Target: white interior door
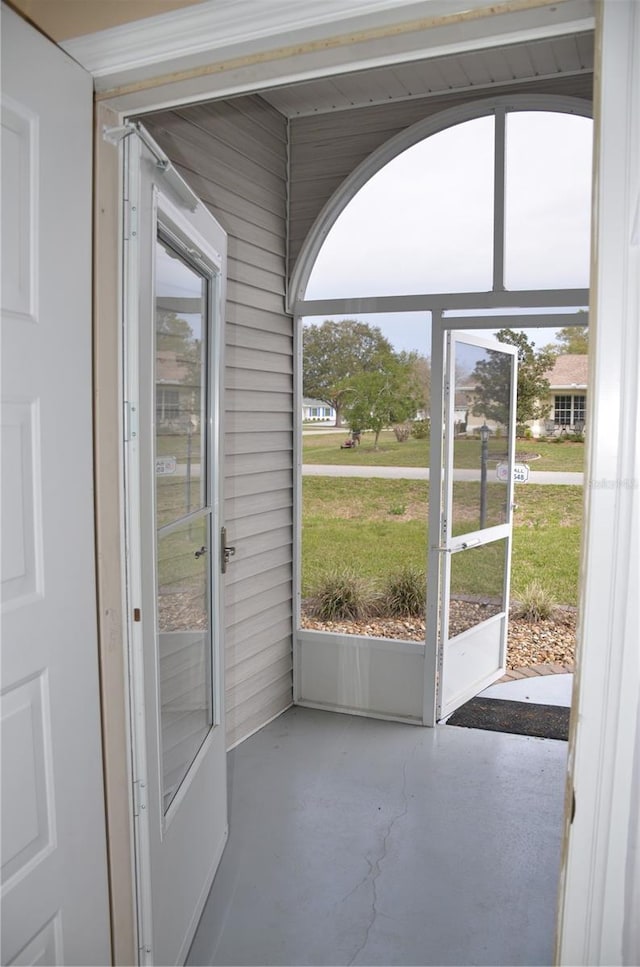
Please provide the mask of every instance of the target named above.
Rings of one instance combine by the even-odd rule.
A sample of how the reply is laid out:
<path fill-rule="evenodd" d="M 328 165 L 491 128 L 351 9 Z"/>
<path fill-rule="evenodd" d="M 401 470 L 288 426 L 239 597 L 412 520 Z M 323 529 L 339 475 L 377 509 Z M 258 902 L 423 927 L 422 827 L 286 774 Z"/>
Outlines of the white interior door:
<path fill-rule="evenodd" d="M 93 516 L 91 354 L 92 85 L 90 75 L 3 5 L 2 14 L 2 640 L 1 652 L 2 784 L 2 964 L 110 964 L 109 918 L 99 708 Z"/>
<path fill-rule="evenodd" d="M 437 646 L 436 720 L 442 719 L 505 673 L 507 639 L 512 528 L 517 357 L 515 347 L 461 332 L 446 333 L 444 365 L 444 416 L 443 459 L 432 465 L 431 499 L 437 501 L 440 496 L 438 543 L 431 556 L 439 572 L 430 571 L 430 594 L 438 599 L 429 611 L 437 616 L 437 627 L 428 629 Z"/>
<path fill-rule="evenodd" d="M 173 964 L 184 961 L 227 837 L 226 760 L 223 698 L 221 562 L 225 552 L 221 536 L 221 400 L 223 353 L 223 320 L 226 234 L 166 162 L 150 138 L 143 133 L 126 136 L 125 263 L 127 267 L 126 359 L 128 388 L 127 498 L 130 559 L 130 601 L 132 613 L 135 798 L 142 963 Z"/>

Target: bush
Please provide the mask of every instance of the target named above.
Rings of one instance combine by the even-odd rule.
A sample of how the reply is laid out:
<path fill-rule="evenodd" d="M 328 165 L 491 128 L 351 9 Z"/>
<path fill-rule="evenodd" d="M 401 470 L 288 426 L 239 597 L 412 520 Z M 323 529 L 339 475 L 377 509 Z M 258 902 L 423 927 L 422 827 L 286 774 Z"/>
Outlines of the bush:
<path fill-rule="evenodd" d="M 386 615 L 399 617 L 425 617 L 426 605 L 426 575 L 424 570 L 413 567 L 406 567 L 389 576 L 382 595 L 383 609 Z"/>
<path fill-rule="evenodd" d="M 526 433 L 528 428 L 526 424 L 516 424 L 516 436 L 519 438 L 526 438 Z"/>
<path fill-rule="evenodd" d="M 406 441 L 411 434 L 411 425 L 408 423 L 398 424 L 393 426 L 394 433 L 397 441 L 401 443 Z"/>
<path fill-rule="evenodd" d="M 319 579 L 309 603 L 309 612 L 315 618 L 322 621 L 351 620 L 364 620 L 373 616 L 378 612 L 379 596 L 373 583 L 348 570 L 344 569 L 326 573 Z"/>
<path fill-rule="evenodd" d="M 548 590 L 539 582 L 535 580 L 527 585 L 514 604 L 513 611 L 515 616 L 530 621 L 537 622 L 551 618 L 555 612 L 556 602 Z"/>
<path fill-rule="evenodd" d="M 430 435 L 430 422 L 427 420 L 417 420 L 412 423 L 411 434 L 416 439 L 428 439 Z"/>

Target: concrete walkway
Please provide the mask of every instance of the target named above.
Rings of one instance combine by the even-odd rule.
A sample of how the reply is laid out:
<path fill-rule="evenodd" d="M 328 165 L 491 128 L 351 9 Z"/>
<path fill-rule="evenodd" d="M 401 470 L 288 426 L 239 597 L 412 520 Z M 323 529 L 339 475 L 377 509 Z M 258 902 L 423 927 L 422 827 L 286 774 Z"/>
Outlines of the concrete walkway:
<path fill-rule="evenodd" d="M 535 671 L 542 666 L 534 666 L 524 670 L 527 674 L 520 674 L 511 678 L 509 673 L 501 680 L 480 693 L 481 697 L 518 701 L 526 701 L 540 704 L 555 705 L 571 707 L 573 680 L 573 674 L 565 671 L 558 673 L 550 673 Z"/>
<path fill-rule="evenodd" d="M 302 466 L 302 476 L 330 476 L 347 477 L 428 480 L 429 476 L 429 468 L 372 466 L 344 465 L 322 465 L 306 464 Z M 531 471 L 529 477 L 529 483 L 547 485 L 583 485 L 584 473 L 572 472 Z M 454 472 L 454 479 L 461 481 L 475 481 L 480 479 L 480 470 L 466 469 L 459 469 Z"/>

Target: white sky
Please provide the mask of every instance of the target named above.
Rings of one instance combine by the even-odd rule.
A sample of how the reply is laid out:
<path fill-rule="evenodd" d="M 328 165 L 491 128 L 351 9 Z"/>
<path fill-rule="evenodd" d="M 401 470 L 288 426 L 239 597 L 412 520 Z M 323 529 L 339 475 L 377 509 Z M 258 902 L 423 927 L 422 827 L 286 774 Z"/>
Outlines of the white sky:
<path fill-rule="evenodd" d="M 340 215 L 323 245 L 309 282 L 306 298 L 312 299 L 456 291 L 485 291 L 491 289 L 493 196 L 493 117 L 472 120 L 440 133 L 408 149 L 370 179 Z M 588 287 L 591 186 L 592 120 L 575 116 L 533 112 L 507 114 L 505 282 L 507 289 Z M 415 349 L 428 353 L 430 334 L 429 317 L 424 313 L 358 316 L 381 329 L 397 349 Z M 537 346 L 552 341 L 552 329 L 536 336 Z"/>

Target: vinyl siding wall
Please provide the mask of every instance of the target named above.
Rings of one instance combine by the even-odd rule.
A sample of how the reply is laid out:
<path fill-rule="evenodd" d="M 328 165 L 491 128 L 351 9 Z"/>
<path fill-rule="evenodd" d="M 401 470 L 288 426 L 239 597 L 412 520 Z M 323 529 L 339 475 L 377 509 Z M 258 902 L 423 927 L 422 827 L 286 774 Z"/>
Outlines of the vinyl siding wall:
<path fill-rule="evenodd" d="M 290 123 L 290 145 L 291 159 L 289 264 L 292 269 L 308 234 L 320 212 L 345 179 L 375 150 L 405 129 L 442 111 L 477 100 L 509 94 L 527 94 L 544 93 L 592 99 L 592 75 L 580 75 L 516 85 L 497 85 L 472 92 L 441 95 L 351 109 L 292 119 Z"/>
<path fill-rule="evenodd" d="M 292 616 L 293 358 L 292 319 L 284 313 L 286 226 L 287 128 L 285 118 L 258 97 L 246 97 L 227 102 L 185 108 L 144 117 L 143 123 L 171 158 L 177 169 L 228 233 L 225 399 L 225 518 L 229 543 L 237 548 L 225 579 L 226 707 L 228 746 L 234 745 L 292 702 Z"/>

